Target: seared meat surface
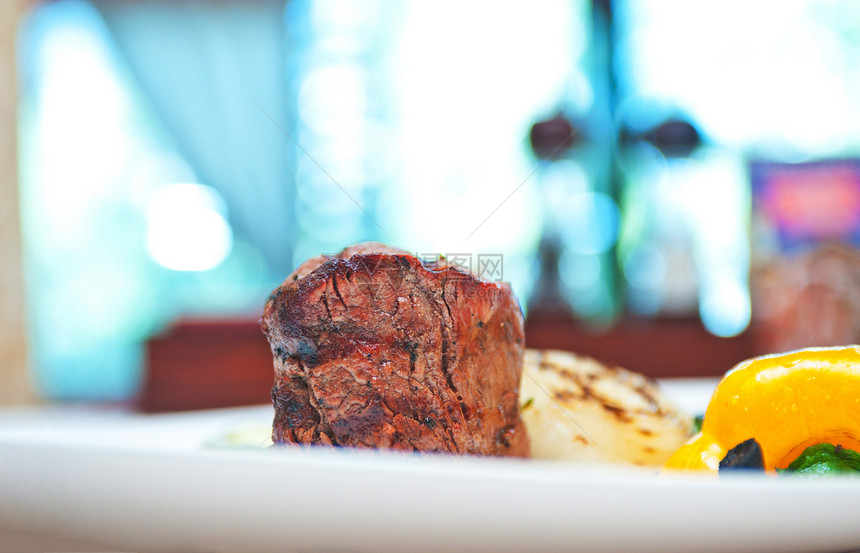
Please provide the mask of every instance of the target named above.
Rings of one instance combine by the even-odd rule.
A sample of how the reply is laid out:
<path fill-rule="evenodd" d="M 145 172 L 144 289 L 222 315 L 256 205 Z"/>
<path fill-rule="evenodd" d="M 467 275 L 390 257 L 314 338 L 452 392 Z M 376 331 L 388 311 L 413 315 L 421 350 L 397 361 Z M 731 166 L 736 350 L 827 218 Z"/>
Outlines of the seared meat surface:
<path fill-rule="evenodd" d="M 523 363 L 524 338 L 521 308 L 507 283 L 486 282 L 467 272 L 443 265 L 427 266 L 410 254 L 378 244 L 367 244 L 349 248 L 337 256 L 314 258 L 297 269 L 267 300 L 261 324 L 271 346 L 275 365 L 273 442 L 319 444 L 467 454 L 528 456 L 528 441 L 518 407 L 518 391 Z"/>

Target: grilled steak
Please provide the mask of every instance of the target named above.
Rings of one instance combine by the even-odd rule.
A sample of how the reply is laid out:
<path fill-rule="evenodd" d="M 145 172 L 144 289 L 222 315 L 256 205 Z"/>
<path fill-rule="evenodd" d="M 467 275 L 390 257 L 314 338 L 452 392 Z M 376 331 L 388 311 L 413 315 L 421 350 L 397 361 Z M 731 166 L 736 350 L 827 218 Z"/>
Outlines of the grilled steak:
<path fill-rule="evenodd" d="M 275 365 L 273 442 L 282 443 L 322 444 L 434 452 L 528 456 L 528 441 L 518 408 L 518 389 L 523 364 L 524 342 L 522 312 L 508 284 L 483 281 L 470 273 L 444 264 L 426 265 L 407 252 L 372 243 L 349 248 L 337 256 L 313 258 L 298 268 L 267 300 L 261 324 L 271 346 Z"/>

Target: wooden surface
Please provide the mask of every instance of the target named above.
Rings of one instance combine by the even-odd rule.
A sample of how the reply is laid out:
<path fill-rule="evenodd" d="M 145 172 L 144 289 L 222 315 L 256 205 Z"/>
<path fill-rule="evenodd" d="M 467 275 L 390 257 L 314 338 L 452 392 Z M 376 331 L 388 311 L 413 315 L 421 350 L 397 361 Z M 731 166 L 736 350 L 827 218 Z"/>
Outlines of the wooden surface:
<path fill-rule="evenodd" d="M 144 382 L 137 404 L 141 411 L 162 412 L 269 403 L 274 377 L 272 356 L 266 339 L 255 320 L 226 320 L 222 321 L 181 321 L 167 332 L 151 339 L 146 345 L 146 368 Z M 526 322 L 526 341 L 529 347 L 564 349 L 586 355 L 654 377 L 685 377 L 718 376 L 753 353 L 753 343 L 748 335 L 732 338 L 718 338 L 708 333 L 697 320 L 667 320 L 627 321 L 602 334 L 588 331 L 573 321 L 536 316 Z"/>
<path fill-rule="evenodd" d="M 26 3 L 19 0 L 0 1 L 0 404 L 16 404 L 30 402 L 33 398 L 27 372 L 27 358 L 25 324 L 24 291 L 21 257 L 21 238 L 18 205 L 17 152 L 17 133 L 16 112 L 18 107 L 16 78 L 15 45 L 18 21 Z"/>
<path fill-rule="evenodd" d="M 562 349 L 593 357 L 605 363 L 616 365 L 656 378 L 678 378 L 709 376 L 720 376 L 737 363 L 754 355 L 755 345 L 752 335 L 748 333 L 729 338 L 722 338 L 710 334 L 697 319 L 666 319 L 626 320 L 605 331 L 599 332 L 585 327 L 569 319 L 537 315 L 526 320 L 526 342 L 529 347 L 545 349 Z"/>
<path fill-rule="evenodd" d="M 175 411 L 271 403 L 270 391 L 274 381 L 273 361 L 268 343 L 257 322 L 250 320 L 226 320 L 222 321 L 186 321 L 177 323 L 172 329 L 147 341 L 144 381 L 137 403 L 140 410 L 147 412 Z"/>

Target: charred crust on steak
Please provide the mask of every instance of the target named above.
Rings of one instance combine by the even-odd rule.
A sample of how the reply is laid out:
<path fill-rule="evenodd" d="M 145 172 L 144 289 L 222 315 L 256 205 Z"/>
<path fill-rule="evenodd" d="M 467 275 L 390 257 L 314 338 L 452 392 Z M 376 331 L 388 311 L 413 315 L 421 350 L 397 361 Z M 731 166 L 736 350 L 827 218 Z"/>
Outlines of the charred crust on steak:
<path fill-rule="evenodd" d="M 321 256 L 303 263 L 266 301 L 261 326 L 271 345 L 275 370 L 273 442 L 318 444 L 495 455 L 527 456 L 528 442 L 519 412 L 517 392 L 523 364 L 524 339 L 521 309 L 507 283 L 486 282 L 441 260 L 429 267 L 407 252 L 376 244 L 351 247 L 336 256 Z"/>

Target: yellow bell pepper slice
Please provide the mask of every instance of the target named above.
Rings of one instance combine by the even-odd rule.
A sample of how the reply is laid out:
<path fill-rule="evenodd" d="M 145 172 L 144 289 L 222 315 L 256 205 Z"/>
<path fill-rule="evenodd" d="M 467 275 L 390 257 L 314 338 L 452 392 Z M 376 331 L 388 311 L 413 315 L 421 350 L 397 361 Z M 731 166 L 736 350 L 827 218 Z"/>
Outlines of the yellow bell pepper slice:
<path fill-rule="evenodd" d="M 767 472 L 786 467 L 810 445 L 826 442 L 860 451 L 860 345 L 823 348 L 812 348 L 754 358 L 740 363 L 724 375 L 713 394 L 706 411 L 701 431 L 671 456 L 665 466 L 670 469 L 716 472 L 729 449 L 752 437 L 760 444 Z"/>

